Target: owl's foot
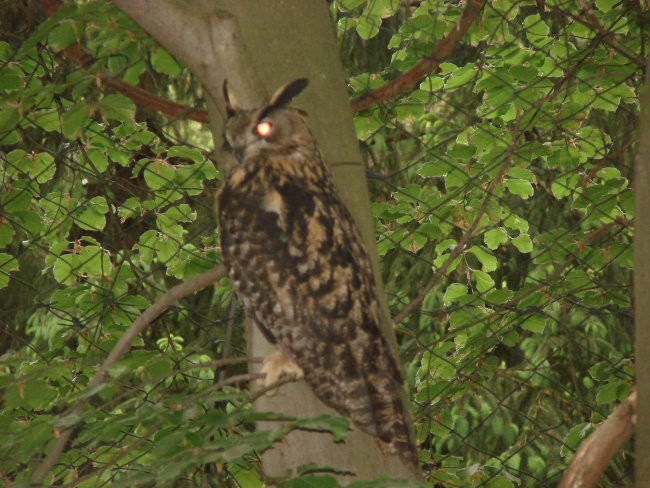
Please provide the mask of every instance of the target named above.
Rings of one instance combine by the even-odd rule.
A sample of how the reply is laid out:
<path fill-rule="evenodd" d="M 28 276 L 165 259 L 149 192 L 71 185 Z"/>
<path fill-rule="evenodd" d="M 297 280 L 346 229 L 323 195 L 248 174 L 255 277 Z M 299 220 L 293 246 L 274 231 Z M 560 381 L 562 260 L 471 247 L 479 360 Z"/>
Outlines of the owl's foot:
<path fill-rule="evenodd" d="M 261 372 L 266 375 L 264 379 L 260 380 L 266 388 L 275 383 L 284 375 L 292 375 L 295 379 L 299 379 L 303 377 L 304 373 L 302 369 L 280 350 L 276 350 L 276 351 L 267 356 L 263 361 Z M 267 396 L 272 396 L 277 394 L 278 389 L 276 388 L 266 392 Z"/>

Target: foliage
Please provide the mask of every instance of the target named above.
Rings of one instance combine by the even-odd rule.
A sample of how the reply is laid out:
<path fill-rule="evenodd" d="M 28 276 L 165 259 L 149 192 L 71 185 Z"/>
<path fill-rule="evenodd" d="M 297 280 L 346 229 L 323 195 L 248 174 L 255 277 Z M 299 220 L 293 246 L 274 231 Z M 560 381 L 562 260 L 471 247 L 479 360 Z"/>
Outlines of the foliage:
<path fill-rule="evenodd" d="M 411 396 L 422 460 L 439 486 L 549 486 L 555 484 L 579 442 L 628 394 L 633 380 L 630 290 L 632 219 L 631 171 L 645 43 L 642 15 L 627 2 L 595 0 L 587 10 L 568 0 L 508 2 L 490 1 L 453 55 L 413 90 L 354 117 L 357 133 L 367 157 L 380 254 L 390 306 L 395 316 L 422 293 L 422 302 L 398 324 L 399 341 Z M 240 313 L 226 279 L 161 315 L 125 359 L 110 369 L 110 380 L 97 389 L 86 387 L 97 366 L 136 317 L 173 285 L 220 263 L 212 204 L 220 175 L 207 155 L 207 131 L 190 122 L 170 120 L 139 107 L 109 86 L 115 77 L 191 106 L 199 88 L 184 68 L 106 1 L 72 3 L 46 18 L 24 5 L 9 6 L 2 20 L 16 34 L 0 42 L 0 317 L 3 354 L 0 358 L 0 476 L 14 484 L 26 484 L 60 430 L 75 424 L 79 432 L 46 481 L 79 486 L 192 483 L 206 472 L 225 486 L 261 487 L 256 455 L 294 428 L 330 431 L 336 440 L 345 436 L 346 426 L 338 417 L 292 420 L 285 428 L 256 433 L 252 424 L 263 415 L 250 409 L 242 331 Z M 458 20 L 464 5 L 450 1 L 338 0 L 330 4 L 353 98 L 395 79 L 429 53 Z M 307 466 L 278 487 L 336 487 L 335 467 Z M 602 486 L 617 486 L 631 480 L 630 458 L 623 451 L 614 461 Z M 90 59 L 81 64 L 69 48 L 82 46 Z M 387 479 L 353 486 L 405 486 Z M 81 414 L 66 414 L 75 402 L 85 403 Z"/>
<path fill-rule="evenodd" d="M 356 117 L 357 137 L 364 143 L 375 192 L 374 210 L 386 285 L 393 311 L 399 311 L 425 288 L 423 303 L 401 322 L 403 357 L 407 361 L 419 437 L 425 459 L 433 459 L 441 469 L 431 476 L 443 482 L 494 484 L 554 486 L 577 445 L 616 403 L 629 394 L 633 376 L 630 291 L 632 198 L 630 178 L 638 104 L 636 96 L 644 65 L 639 13 L 620 2 L 596 2 L 588 12 L 573 2 L 553 1 L 540 11 L 538 2 L 489 2 L 466 38 L 466 45 L 408 94 Z M 392 52 L 390 64 L 369 72 L 358 72 L 349 80 L 356 96 L 391 81 L 431 51 L 442 34 L 452 27 L 463 5 L 422 1 L 409 11 L 389 14 L 401 17 L 386 44 Z M 338 26 L 349 43 L 351 29 L 366 40 L 381 34 L 363 27 L 381 2 L 341 2 Z M 607 475 L 615 487 L 632 474 L 622 453 Z M 441 269 L 446 278 L 429 281 Z M 612 35 L 606 43 L 597 28 Z"/>

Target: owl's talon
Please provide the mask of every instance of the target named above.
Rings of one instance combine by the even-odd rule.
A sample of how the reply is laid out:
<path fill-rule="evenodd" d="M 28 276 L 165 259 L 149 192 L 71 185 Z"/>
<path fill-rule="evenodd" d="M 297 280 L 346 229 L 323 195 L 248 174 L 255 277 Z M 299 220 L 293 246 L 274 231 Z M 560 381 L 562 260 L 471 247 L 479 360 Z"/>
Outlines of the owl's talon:
<path fill-rule="evenodd" d="M 303 370 L 287 356 L 281 351 L 277 350 L 266 357 L 263 361 L 261 372 L 266 376 L 257 380 L 267 388 L 274 384 L 284 375 L 291 375 L 298 379 L 303 378 L 304 374 Z M 266 393 L 267 396 L 273 396 L 277 394 L 278 388 L 274 388 Z"/>

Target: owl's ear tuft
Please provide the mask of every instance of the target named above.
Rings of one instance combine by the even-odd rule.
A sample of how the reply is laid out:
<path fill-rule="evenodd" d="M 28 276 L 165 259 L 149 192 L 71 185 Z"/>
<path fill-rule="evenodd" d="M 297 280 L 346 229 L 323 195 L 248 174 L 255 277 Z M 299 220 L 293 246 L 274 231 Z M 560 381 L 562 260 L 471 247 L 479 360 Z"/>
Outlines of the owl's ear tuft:
<path fill-rule="evenodd" d="M 233 94 L 230 92 L 230 88 L 227 80 L 224 80 L 223 87 L 223 95 L 225 103 L 226 114 L 229 119 L 231 117 L 238 111 L 242 109 Z"/>
<path fill-rule="evenodd" d="M 267 112 L 271 110 L 283 107 L 304 90 L 308 84 L 308 78 L 298 78 L 280 87 L 272 96 L 266 108 Z"/>

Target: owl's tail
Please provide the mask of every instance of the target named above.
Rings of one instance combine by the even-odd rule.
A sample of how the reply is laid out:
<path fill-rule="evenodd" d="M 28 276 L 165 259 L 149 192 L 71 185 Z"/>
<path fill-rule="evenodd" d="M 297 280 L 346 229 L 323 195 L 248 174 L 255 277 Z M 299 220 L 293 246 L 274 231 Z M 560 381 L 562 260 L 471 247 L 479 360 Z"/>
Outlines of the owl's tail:
<path fill-rule="evenodd" d="M 366 383 L 371 400 L 370 404 L 374 407 L 372 413 L 372 426 L 362 425 L 369 421 L 368 415 L 362 415 L 357 423 L 355 412 L 351 412 L 352 419 L 363 430 L 374 435 L 382 451 L 399 455 L 403 462 L 416 472 L 420 471 L 417 448 L 412 429 L 412 421 L 404 397 L 404 386 L 398 369 L 392 377 L 371 374 L 365 377 L 373 380 Z M 383 358 L 391 362 L 392 358 Z M 397 364 L 392 367 L 397 368 Z"/>

